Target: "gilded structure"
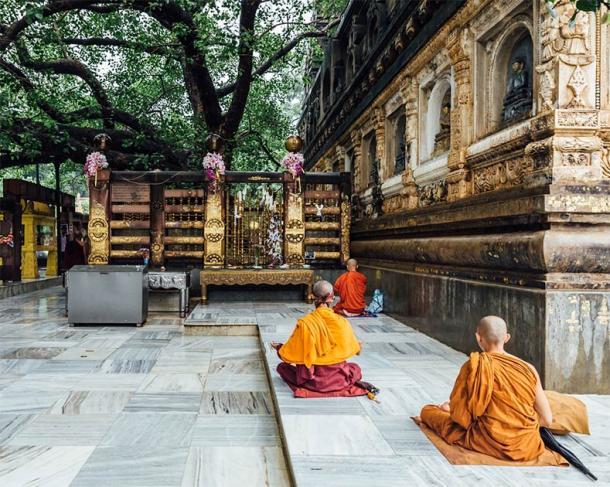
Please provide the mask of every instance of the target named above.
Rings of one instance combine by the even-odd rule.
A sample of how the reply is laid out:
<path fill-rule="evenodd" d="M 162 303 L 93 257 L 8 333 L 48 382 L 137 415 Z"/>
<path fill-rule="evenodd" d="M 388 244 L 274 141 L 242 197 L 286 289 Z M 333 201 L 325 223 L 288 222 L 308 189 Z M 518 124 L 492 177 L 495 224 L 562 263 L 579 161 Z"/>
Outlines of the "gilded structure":
<path fill-rule="evenodd" d="M 561 0 L 550 10 L 545 0 L 379 0 L 349 3 L 334 39 L 322 46 L 326 56 L 312 78 L 299 127 L 305 138 L 305 154 L 310 170 L 323 171 L 342 166 L 352 173 L 353 182 L 351 254 L 358 258 L 372 285 L 385 290 L 387 310 L 448 344 L 467 352 L 477 347 L 471 329 L 481 316 L 494 313 L 507 318 L 513 338 L 511 351 L 536 364 L 548 388 L 574 392 L 610 392 L 610 331 L 607 325 L 610 290 L 610 27 L 600 23 L 603 13 L 575 13 L 573 1 Z M 366 19 L 378 18 L 382 11 L 386 27 L 378 28 Z"/>

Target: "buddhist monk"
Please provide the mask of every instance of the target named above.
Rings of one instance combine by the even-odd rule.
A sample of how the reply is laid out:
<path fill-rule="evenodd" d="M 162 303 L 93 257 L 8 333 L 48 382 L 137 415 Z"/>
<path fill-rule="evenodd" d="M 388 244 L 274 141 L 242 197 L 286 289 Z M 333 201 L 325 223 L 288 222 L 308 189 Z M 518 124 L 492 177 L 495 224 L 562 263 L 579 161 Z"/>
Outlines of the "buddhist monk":
<path fill-rule="evenodd" d="M 340 300 L 333 308 L 336 313 L 348 316 L 358 316 L 362 314 L 366 306 L 365 297 L 367 278 L 362 273 L 358 272 L 358 262 L 354 259 L 348 259 L 346 266 L 348 271 L 338 277 L 334 285 L 334 291 L 339 295 Z"/>
<path fill-rule="evenodd" d="M 297 390 L 304 390 L 325 395 L 365 395 L 370 385 L 361 381 L 362 373 L 358 364 L 345 362 L 346 360 L 360 353 L 361 347 L 347 319 L 334 313 L 330 306 L 334 299 L 333 287 L 329 282 L 321 280 L 315 283 L 313 290 L 316 308 L 313 312 L 299 319 L 291 336 L 285 344 L 272 342 L 272 347 L 276 349 L 282 361 L 277 368 L 278 373 L 288 384 L 297 396 Z"/>
<path fill-rule="evenodd" d="M 538 373 L 533 366 L 518 358 L 505 352 L 504 346 L 510 339 L 505 321 L 497 316 L 488 316 L 481 319 L 477 326 L 476 338 L 482 353 L 474 352 L 462 367 L 456 381 L 449 401 L 438 406 L 432 405 L 425 406 L 421 412 L 421 420 L 448 443 L 460 446 L 504 460 L 521 461 L 534 460 L 542 454 L 545 448 L 539 432 L 539 426 L 549 427 L 553 421 L 551 408 L 543 390 Z"/>

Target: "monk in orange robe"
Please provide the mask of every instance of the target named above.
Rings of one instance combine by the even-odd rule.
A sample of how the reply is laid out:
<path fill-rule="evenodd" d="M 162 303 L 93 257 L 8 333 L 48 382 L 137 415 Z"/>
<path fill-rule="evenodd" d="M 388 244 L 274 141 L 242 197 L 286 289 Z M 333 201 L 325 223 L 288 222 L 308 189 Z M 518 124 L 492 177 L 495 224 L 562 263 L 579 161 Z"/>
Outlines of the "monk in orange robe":
<path fill-rule="evenodd" d="M 527 461 L 537 459 L 546 450 L 539 432 L 540 426 L 549 427 L 553 421 L 551 408 L 542 387 L 538 373 L 532 365 L 504 351 L 504 344 L 510 340 L 505 321 L 498 317 L 488 316 L 478 322 L 476 337 L 482 353 L 474 352 L 462 367 L 456 381 L 449 401 L 438 406 L 432 405 L 425 406 L 421 412 L 421 420 L 448 443 L 505 460 Z"/>
<path fill-rule="evenodd" d="M 361 347 L 347 319 L 334 313 L 330 306 L 334 299 L 333 287 L 328 281 L 317 281 L 313 288 L 316 309 L 299 320 L 290 338 L 284 344 L 272 342 L 272 347 L 276 349 L 282 361 L 277 368 L 279 374 L 291 388 L 297 397 L 346 396 L 366 395 L 370 385 L 361 381 L 362 373 L 358 364 L 346 362 L 348 359 L 360 353 Z"/>
<path fill-rule="evenodd" d="M 349 259 L 346 264 L 347 272 L 338 277 L 334 285 L 334 291 L 340 296 L 340 300 L 333 308 L 336 313 L 348 316 L 358 316 L 362 314 L 366 306 L 365 297 L 367 278 L 357 270 L 358 264 L 355 259 Z"/>

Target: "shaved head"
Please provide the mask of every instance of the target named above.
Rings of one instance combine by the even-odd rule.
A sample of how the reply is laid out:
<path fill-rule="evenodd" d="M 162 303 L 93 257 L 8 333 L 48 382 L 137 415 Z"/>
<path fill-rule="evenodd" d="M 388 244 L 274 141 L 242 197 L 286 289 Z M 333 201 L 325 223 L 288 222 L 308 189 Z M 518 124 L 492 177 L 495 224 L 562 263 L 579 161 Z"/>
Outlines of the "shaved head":
<path fill-rule="evenodd" d="M 497 345 L 506 343 L 507 331 L 507 324 L 502 318 L 490 315 L 484 317 L 478 322 L 477 331 L 481 338 L 489 345 Z"/>
<path fill-rule="evenodd" d="M 357 259 L 351 258 L 347 260 L 346 265 L 348 269 L 356 269 L 358 265 Z"/>
<path fill-rule="evenodd" d="M 314 296 L 317 298 L 324 298 L 333 292 L 333 287 L 331 283 L 327 281 L 323 280 L 319 280 L 314 284 L 313 289 Z"/>

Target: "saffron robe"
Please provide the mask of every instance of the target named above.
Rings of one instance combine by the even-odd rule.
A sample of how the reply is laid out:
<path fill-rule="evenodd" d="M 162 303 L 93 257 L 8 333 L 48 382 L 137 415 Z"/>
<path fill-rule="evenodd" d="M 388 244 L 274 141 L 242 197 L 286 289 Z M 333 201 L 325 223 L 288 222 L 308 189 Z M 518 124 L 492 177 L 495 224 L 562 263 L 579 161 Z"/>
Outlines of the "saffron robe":
<path fill-rule="evenodd" d="M 421 420 L 448 443 L 456 445 L 504 460 L 525 461 L 536 459 L 544 452 L 545 448 L 539 433 L 539 418 L 534 406 L 537 377 L 527 363 L 511 355 L 495 353 L 471 353 L 469 361 L 463 364 L 450 397 L 450 412 L 446 412 L 433 405 L 425 406 L 421 413 Z"/>
<path fill-rule="evenodd" d="M 362 374 L 359 365 L 351 363 L 345 361 L 360 352 L 360 346 L 347 319 L 336 314 L 326 306 L 319 306 L 316 310 L 300 319 L 288 341 L 279 348 L 278 353 L 283 362 L 279 364 L 277 370 L 280 375 L 291 387 L 295 391 L 298 387 L 321 393 L 328 393 L 348 390 L 357 382 L 361 380 Z M 358 387 L 358 394 L 348 394 L 355 395 L 367 394 Z"/>
<path fill-rule="evenodd" d="M 358 315 L 362 313 L 366 306 L 365 297 L 367 278 L 361 273 L 357 271 L 348 271 L 337 278 L 334 287 L 335 293 L 340 296 L 340 302 L 333 308 L 335 312 L 341 314 L 345 311 L 354 315 Z"/>

